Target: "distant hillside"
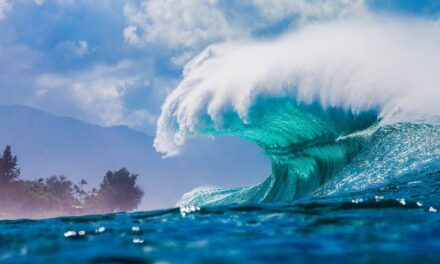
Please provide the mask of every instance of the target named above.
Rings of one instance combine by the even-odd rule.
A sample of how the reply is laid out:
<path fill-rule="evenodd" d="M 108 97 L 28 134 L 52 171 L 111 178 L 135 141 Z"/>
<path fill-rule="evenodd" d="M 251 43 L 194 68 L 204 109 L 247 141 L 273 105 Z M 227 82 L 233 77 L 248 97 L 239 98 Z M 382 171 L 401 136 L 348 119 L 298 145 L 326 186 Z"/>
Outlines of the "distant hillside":
<path fill-rule="evenodd" d="M 58 117 L 36 109 L 19 105 L 12 106 L 0 106 L 0 149 L 10 143 L 13 151 L 18 157 L 23 178 L 36 178 L 54 175 L 64 175 L 76 182 L 83 178 L 88 181 L 90 187 L 98 185 L 107 170 L 114 170 L 125 166 L 131 171 L 140 174 L 139 180 L 146 193 L 145 199 L 141 209 L 153 209 L 173 206 L 183 193 L 202 185 L 225 186 L 241 186 L 255 183 L 264 178 L 270 173 L 268 162 L 262 155 L 260 150 L 246 142 L 233 138 L 224 138 L 214 141 L 206 139 L 191 143 L 179 158 L 163 159 L 152 147 L 154 137 L 120 126 L 107 128 L 83 122 L 76 119 L 65 117 Z"/>

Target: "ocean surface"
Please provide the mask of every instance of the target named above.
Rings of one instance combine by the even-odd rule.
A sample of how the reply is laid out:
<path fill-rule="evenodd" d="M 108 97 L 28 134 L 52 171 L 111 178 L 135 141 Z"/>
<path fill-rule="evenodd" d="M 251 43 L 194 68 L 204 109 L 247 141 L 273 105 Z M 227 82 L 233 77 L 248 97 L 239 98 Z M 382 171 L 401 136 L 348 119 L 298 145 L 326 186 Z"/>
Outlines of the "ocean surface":
<path fill-rule="evenodd" d="M 250 202 L 247 195 L 255 196 L 255 187 L 218 190 L 200 190 L 187 194 L 179 203 L 181 207 L 159 211 L 68 217 L 37 220 L 0 220 L 0 263 L 245 263 L 440 263 L 440 130 L 438 126 L 422 124 L 399 124 L 380 128 L 371 134 L 369 142 L 353 159 L 322 185 L 300 197 L 285 201 L 263 201 L 274 189 L 269 187 L 259 201 Z M 242 202 L 236 202 L 237 197 L 242 197 Z"/>
<path fill-rule="evenodd" d="M 42 220 L 6 220 L 0 222 L 0 263 L 7 263 L 239 263 L 436 263 L 440 262 L 440 214 L 437 210 L 440 206 L 440 172 L 410 175 L 404 179 L 365 191 L 325 198 L 310 198 L 287 204 L 255 204 L 201 208 L 193 207 L 158 211 L 75 217 L 65 217 Z"/>

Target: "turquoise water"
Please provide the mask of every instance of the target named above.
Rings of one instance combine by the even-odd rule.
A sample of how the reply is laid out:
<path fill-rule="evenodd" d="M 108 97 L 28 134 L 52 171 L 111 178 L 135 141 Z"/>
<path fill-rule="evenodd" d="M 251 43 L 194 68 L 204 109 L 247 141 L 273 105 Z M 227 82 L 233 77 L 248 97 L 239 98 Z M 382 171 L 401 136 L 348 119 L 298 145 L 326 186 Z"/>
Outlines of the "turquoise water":
<path fill-rule="evenodd" d="M 194 135 L 235 135 L 251 141 L 263 148 L 272 162 L 272 174 L 262 183 L 249 187 L 225 189 L 199 189 L 184 195 L 176 208 L 159 211 L 75 217 L 65 217 L 42 220 L 0 220 L 0 261 L 7 263 L 46 263 L 50 262 L 97 263 L 148 263 L 152 262 L 171 263 L 256 263 L 279 262 L 311 263 L 440 263 L 440 173 L 440 126 L 426 122 L 382 124 L 374 111 L 354 114 L 337 109 L 323 110 L 313 105 L 305 106 L 280 101 L 272 103 L 257 104 L 250 112 L 246 123 L 231 112 L 222 125 L 215 125 L 208 119 L 198 127 Z"/>
<path fill-rule="evenodd" d="M 416 123 L 404 122 L 385 125 L 374 111 L 355 113 L 336 108 L 323 108 L 317 104 L 305 105 L 292 102 L 291 98 L 286 99 L 268 99 L 257 101 L 250 109 L 246 120 L 241 119 L 235 112 L 225 113 L 221 125 L 215 124 L 208 117 L 197 126 L 195 136 L 214 135 L 226 135 L 239 136 L 260 146 L 272 162 L 272 174 L 262 183 L 250 187 L 227 189 L 198 189 L 185 195 L 179 202 L 179 206 L 195 205 L 203 207 L 233 204 L 279 202 L 292 202 L 319 192 L 326 195 L 336 192 L 350 192 L 360 189 L 370 187 L 377 183 L 391 182 L 407 173 L 416 173 L 426 167 L 432 171 L 438 170 L 440 163 L 440 126 L 422 122 Z"/>

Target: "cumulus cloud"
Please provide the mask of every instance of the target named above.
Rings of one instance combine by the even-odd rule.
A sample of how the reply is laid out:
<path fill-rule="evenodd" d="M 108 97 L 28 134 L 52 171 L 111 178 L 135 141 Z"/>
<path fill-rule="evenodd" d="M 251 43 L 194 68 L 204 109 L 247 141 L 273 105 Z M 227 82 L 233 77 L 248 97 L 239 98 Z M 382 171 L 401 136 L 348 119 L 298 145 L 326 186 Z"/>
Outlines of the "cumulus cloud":
<path fill-rule="evenodd" d="M 0 0 L 0 21 L 4 19 L 5 19 L 7 13 L 12 10 L 12 4 L 7 0 Z"/>
<path fill-rule="evenodd" d="M 124 39 L 129 43 L 135 45 L 137 45 L 141 43 L 140 39 L 138 35 L 137 29 L 138 27 L 133 25 L 129 25 L 131 26 L 126 27 L 123 32 Z"/>
<path fill-rule="evenodd" d="M 123 33 L 125 39 L 129 44 L 140 45 L 151 42 L 161 42 L 171 46 L 196 47 L 214 42 L 242 38 L 248 38 L 254 31 L 269 27 L 278 22 L 285 19 L 292 19 L 299 22 L 349 15 L 364 10 L 363 0 L 348 1 L 344 0 L 317 0 L 313 1 L 301 0 L 282 0 L 278 1 L 266 0 L 254 0 L 242 3 L 222 0 L 189 0 L 185 1 L 167 0 L 150 0 L 141 2 L 138 6 L 127 4 L 124 9 L 124 13 L 129 23 Z M 242 12 L 235 10 L 247 10 Z"/>
<path fill-rule="evenodd" d="M 204 1 L 198 1 L 152 0 L 150 1 L 144 1 L 138 6 L 127 4 L 124 9 L 124 13 L 130 24 L 124 31 L 124 37 L 129 43 L 137 45 L 147 42 L 164 42 L 172 46 L 177 45 L 190 46 L 205 42 L 224 39 L 234 33 L 229 26 L 219 6 L 219 1 L 214 0 Z"/>
<path fill-rule="evenodd" d="M 56 46 L 56 50 L 61 52 L 70 57 L 71 56 L 82 57 L 88 54 L 89 52 L 89 46 L 87 42 L 88 41 L 83 40 L 75 41 L 68 40 L 60 43 Z"/>
<path fill-rule="evenodd" d="M 44 97 L 53 96 L 62 100 L 64 104 L 71 104 L 70 107 L 78 109 L 85 120 L 107 126 L 116 125 L 126 125 L 134 127 L 141 127 L 148 123 L 154 123 L 155 117 L 145 110 L 141 109 L 130 110 L 125 107 L 124 102 L 124 96 L 128 89 L 132 88 L 138 80 L 138 77 L 127 74 L 132 65 L 131 61 L 123 61 L 114 66 L 98 65 L 87 71 L 69 74 L 43 74 L 38 79 L 38 84 L 39 88 L 36 93 L 36 97 Z"/>

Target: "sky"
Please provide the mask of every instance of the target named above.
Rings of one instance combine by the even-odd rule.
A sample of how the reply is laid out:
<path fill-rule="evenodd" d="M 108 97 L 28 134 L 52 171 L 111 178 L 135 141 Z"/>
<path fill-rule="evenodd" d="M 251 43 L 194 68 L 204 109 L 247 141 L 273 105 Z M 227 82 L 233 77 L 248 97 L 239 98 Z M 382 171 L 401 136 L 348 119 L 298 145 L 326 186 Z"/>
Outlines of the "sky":
<path fill-rule="evenodd" d="M 236 1 L 202 0 L 175 1 L 171 0 L 115 0 L 97 1 L 75 0 L 0 0 L 0 104 L 22 104 L 38 108 L 54 114 L 74 117 L 88 122 L 105 126 L 123 125 L 154 135 L 161 105 L 166 97 L 180 82 L 185 64 L 209 45 L 222 42 L 270 39 L 314 21 L 338 18 L 368 12 L 391 13 L 403 16 L 424 16 L 434 20 L 439 18 L 440 4 L 436 1 L 366 1 L 328 0 L 324 1 L 286 0 L 275 1 L 263 0 Z"/>

